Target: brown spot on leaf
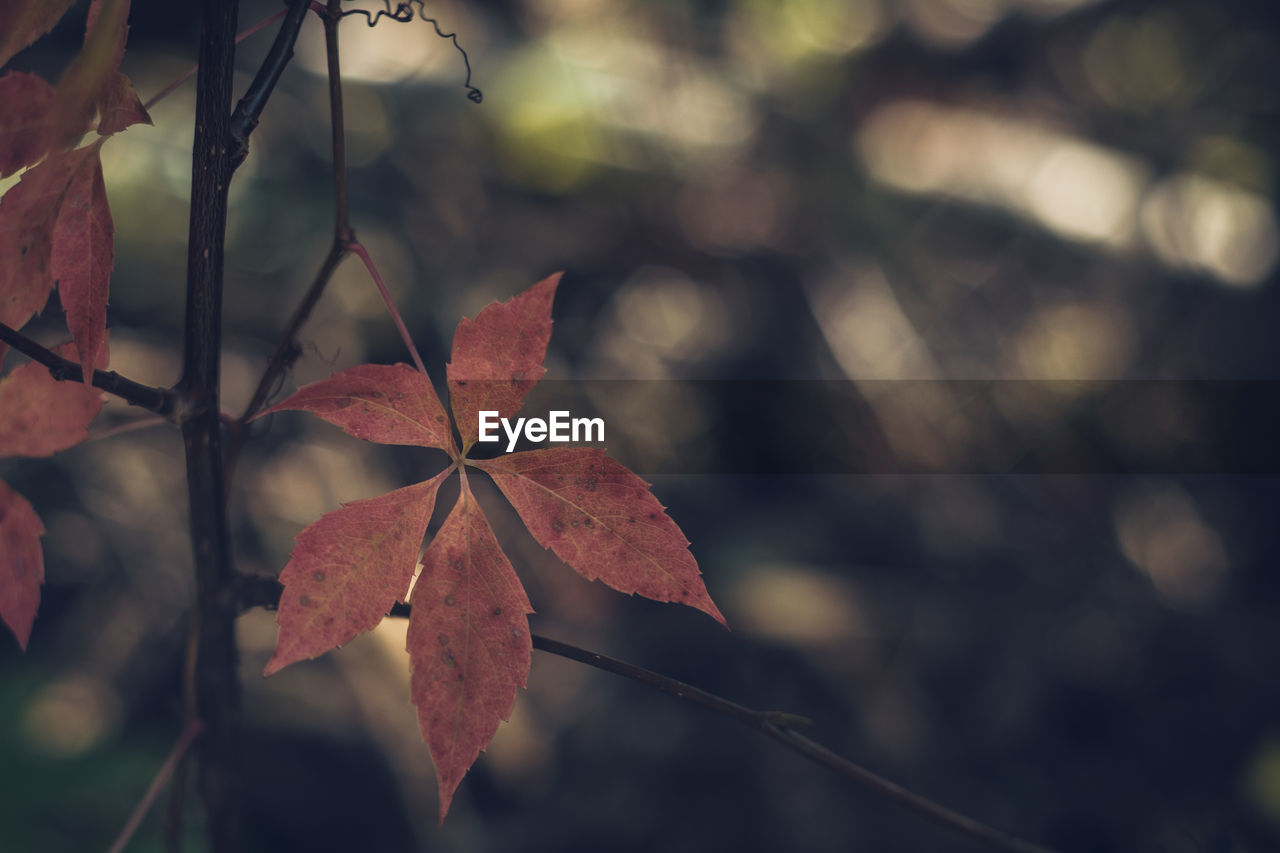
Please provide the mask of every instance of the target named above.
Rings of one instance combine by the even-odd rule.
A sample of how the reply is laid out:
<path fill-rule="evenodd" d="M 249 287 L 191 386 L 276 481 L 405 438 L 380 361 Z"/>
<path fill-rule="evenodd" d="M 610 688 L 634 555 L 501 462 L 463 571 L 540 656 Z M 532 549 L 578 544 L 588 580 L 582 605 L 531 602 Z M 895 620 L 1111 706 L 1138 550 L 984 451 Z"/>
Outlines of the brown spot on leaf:
<path fill-rule="evenodd" d="M 444 600 L 445 606 L 454 606 L 456 603 L 456 597 L 452 594 L 447 594 Z"/>
<path fill-rule="evenodd" d="M 501 607 L 495 607 L 492 612 L 492 616 L 497 616 L 501 615 L 502 611 Z"/>
<path fill-rule="evenodd" d="M 595 524 L 591 518 L 587 518 L 583 520 L 583 525 L 588 528 L 592 528 Z"/>
<path fill-rule="evenodd" d="M 441 659 L 444 664 L 449 667 L 456 667 L 457 663 L 455 658 L 450 651 L 445 651 L 441 653 Z"/>
<path fill-rule="evenodd" d="M 438 641 L 441 646 L 446 646 L 450 643 L 450 638 L 445 634 L 442 633 L 438 635 Z"/>
<path fill-rule="evenodd" d="M 299 602 L 302 607 L 312 607 L 313 603 L 310 597 L 304 595 L 300 597 Z"/>
<path fill-rule="evenodd" d="M 565 525 L 562 519 L 556 519 L 552 521 L 551 526 L 552 530 L 557 533 L 563 533 Z"/>
<path fill-rule="evenodd" d="M 324 582 L 326 578 L 326 573 L 321 570 L 315 570 L 312 575 L 313 579 L 317 582 Z"/>

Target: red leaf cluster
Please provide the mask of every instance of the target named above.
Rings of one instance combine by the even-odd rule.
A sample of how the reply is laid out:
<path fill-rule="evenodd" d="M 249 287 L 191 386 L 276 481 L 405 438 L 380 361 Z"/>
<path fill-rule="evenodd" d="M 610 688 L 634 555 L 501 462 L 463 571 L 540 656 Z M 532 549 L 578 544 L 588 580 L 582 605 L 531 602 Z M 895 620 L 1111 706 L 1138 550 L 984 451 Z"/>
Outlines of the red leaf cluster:
<path fill-rule="evenodd" d="M 0 456 L 46 456 L 82 441 L 103 401 L 91 384 L 93 369 L 105 367 L 107 359 L 106 311 L 110 273 L 114 263 L 113 226 L 102 174 L 100 150 L 105 137 L 149 118 L 130 82 L 118 69 L 125 47 L 130 0 L 92 0 L 82 47 L 54 86 L 34 74 L 11 71 L 0 76 L 0 178 L 26 170 L 0 201 L 0 322 L 19 330 L 43 308 L 56 285 L 74 343 L 60 352 L 84 365 L 84 385 L 57 382 L 38 364 L 23 365 L 0 381 Z M 38 603 L 43 571 L 38 541 L 44 529 L 28 502 L 0 482 L 0 616 L 25 648 Z M 70 0 L 6 0 L 0 7 L 0 66 L 53 27 L 71 5 Z M 96 129 L 99 139 L 73 149 L 80 135 Z M 8 349 L 0 343 L 0 365 Z"/>
<path fill-rule="evenodd" d="M 42 365 L 27 362 L 0 380 L 0 457 L 39 457 L 48 456 L 79 443 L 87 437 L 87 426 L 102 408 L 102 395 L 96 388 L 78 383 L 56 381 Z M 0 480 L 0 621 L 5 622 L 25 650 L 39 602 L 44 573 L 39 540 L 45 531 L 33 508 L 24 498 Z M 58 347 L 59 355 L 73 356 L 71 344 Z M 101 364 L 105 365 L 105 348 Z"/>
<path fill-rule="evenodd" d="M 407 594 L 441 481 L 456 467 L 462 471 L 460 497 L 422 555 L 421 572 L 411 594 L 412 612 L 408 634 L 412 699 L 437 770 L 442 820 L 460 781 L 512 710 L 517 688 L 526 684 L 531 659 L 530 603 L 468 483 L 466 467 L 487 472 L 514 507 L 536 540 L 588 579 L 598 579 L 619 591 L 696 607 L 724 624 L 724 619 L 707 592 L 687 540 L 642 479 L 595 447 L 558 447 L 511 454 L 483 461 L 465 458 L 478 436 L 478 412 L 491 409 L 512 417 L 545 371 L 543 363 L 551 332 L 551 306 L 560 277 L 557 273 L 507 302 L 485 307 L 474 320 L 462 319 L 455 334 L 447 378 L 451 408 L 462 444 L 459 452 L 443 408 L 428 377 L 405 366 L 361 365 L 304 388 L 262 414 L 287 410 L 306 410 L 358 437 L 383 443 L 416 445 L 448 451 L 454 465 L 428 481 L 347 505 L 303 529 L 283 573 L 277 646 L 264 674 L 343 644 L 372 627 Z"/>

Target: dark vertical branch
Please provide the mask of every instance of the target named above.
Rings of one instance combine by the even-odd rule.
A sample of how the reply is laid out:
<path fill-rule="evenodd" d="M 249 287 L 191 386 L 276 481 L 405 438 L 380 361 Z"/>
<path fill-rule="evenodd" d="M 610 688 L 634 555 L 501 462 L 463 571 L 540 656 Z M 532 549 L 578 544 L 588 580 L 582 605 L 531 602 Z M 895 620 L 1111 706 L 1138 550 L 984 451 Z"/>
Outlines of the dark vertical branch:
<path fill-rule="evenodd" d="M 224 245 L 229 182 L 235 167 L 230 152 L 230 126 L 237 9 L 237 0 L 204 0 L 198 72 L 190 216 L 183 372 L 177 388 L 181 396 L 197 596 L 198 651 L 194 676 L 197 712 L 206 729 L 199 747 L 199 789 L 206 809 L 211 852 L 226 853 L 240 849 L 239 827 L 238 742 L 239 687 L 236 677 L 235 614 L 225 502 L 219 410 L 219 374 Z"/>

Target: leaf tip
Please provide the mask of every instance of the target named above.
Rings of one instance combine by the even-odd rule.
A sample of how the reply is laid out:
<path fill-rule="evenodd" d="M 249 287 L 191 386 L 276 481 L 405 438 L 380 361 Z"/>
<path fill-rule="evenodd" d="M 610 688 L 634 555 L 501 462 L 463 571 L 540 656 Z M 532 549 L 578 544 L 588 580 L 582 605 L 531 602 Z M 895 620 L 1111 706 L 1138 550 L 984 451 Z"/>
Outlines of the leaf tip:
<path fill-rule="evenodd" d="M 25 631 L 21 626 L 10 624 L 6 622 L 9 626 L 18 644 L 20 651 L 24 653 L 27 651 L 28 644 L 32 627 L 31 623 L 25 626 Z"/>
<path fill-rule="evenodd" d="M 282 661 L 278 652 L 270 659 L 264 667 L 262 674 L 264 678 L 272 675 L 279 671 L 290 663 L 290 661 Z"/>

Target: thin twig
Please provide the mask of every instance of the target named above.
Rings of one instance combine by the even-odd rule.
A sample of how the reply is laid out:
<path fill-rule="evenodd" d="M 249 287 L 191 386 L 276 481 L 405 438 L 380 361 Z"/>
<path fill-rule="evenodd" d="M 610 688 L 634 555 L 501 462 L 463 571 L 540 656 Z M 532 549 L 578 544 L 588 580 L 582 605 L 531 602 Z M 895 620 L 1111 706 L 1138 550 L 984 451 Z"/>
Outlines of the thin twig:
<path fill-rule="evenodd" d="M 290 368 L 300 352 L 296 340 L 301 329 L 310 316 L 340 263 L 349 255 L 348 244 L 355 237 L 349 226 L 344 119 L 338 39 L 338 24 L 341 15 L 340 0 L 329 0 L 329 8 L 324 8 L 313 2 L 310 7 L 324 20 L 332 135 L 332 180 L 334 192 L 334 239 L 327 256 L 279 337 L 274 351 L 245 410 L 236 421 L 228 425 L 227 446 L 224 469 L 226 480 L 230 481 L 248 432 L 248 423 L 263 408 L 280 378 Z"/>
<path fill-rule="evenodd" d="M 357 241 L 353 240 L 348 245 L 349 251 L 359 257 L 365 265 L 373 280 L 405 344 L 409 351 L 418 370 L 426 376 L 427 371 L 401 316 L 397 309 L 385 284 L 372 259 L 364 246 Z"/>
<path fill-rule="evenodd" d="M 174 415 L 177 408 L 177 396 L 171 390 L 147 386 L 130 380 L 113 371 L 94 370 L 91 384 L 138 407 L 166 416 Z M 80 365 L 60 356 L 5 324 L 0 323 L 0 341 L 11 346 L 47 368 L 54 379 L 61 381 L 83 382 L 83 373 Z"/>
<path fill-rule="evenodd" d="M 183 842 L 182 826 L 185 809 L 187 787 L 192 775 L 192 761 L 189 753 L 182 757 L 177 769 L 168 804 L 164 830 L 166 849 L 170 853 L 181 853 Z M 189 615 L 182 671 L 182 703 L 184 722 L 189 725 L 198 720 L 195 677 L 199 645 L 199 624 L 198 615 L 193 609 Z"/>
<path fill-rule="evenodd" d="M 292 365 L 300 351 L 296 343 L 296 337 L 318 302 L 338 265 L 348 254 L 343 247 L 335 243 L 299 304 L 295 309 L 279 339 L 249 403 L 241 415 L 232 423 L 228 425 L 225 461 L 225 478 L 230 483 L 248 432 L 248 423 L 264 406 L 277 382 Z"/>
<path fill-rule="evenodd" d="M 108 852 L 109 853 L 121 853 L 138 829 L 166 783 L 185 755 L 188 749 L 203 729 L 203 724 L 196 720 L 187 724 L 168 756 Z"/>
<path fill-rule="evenodd" d="M 192 65 L 189 69 L 158 92 L 143 104 L 144 109 L 149 111 L 154 105 L 166 97 L 195 75 L 198 69 L 198 65 Z M 267 17 L 236 35 L 234 43 L 238 44 L 246 38 L 256 33 L 285 16 L 288 10 L 282 10 Z"/>
<path fill-rule="evenodd" d="M 674 679 L 607 656 L 534 634 L 533 648 L 586 664 L 639 682 L 686 701 L 705 707 L 736 720 L 777 740 L 796 752 L 845 776 L 940 824 L 965 834 L 994 848 L 1015 853 L 1052 853 L 1048 849 L 1010 835 L 952 810 L 876 774 L 808 738 L 795 729 L 803 719 L 787 713 L 753 710 Z"/>
<path fill-rule="evenodd" d="M 267 56 L 259 67 L 252 82 L 236 106 L 231 118 L 230 137 L 234 146 L 232 153 L 233 164 L 240 162 L 248 154 L 248 138 L 258 123 L 262 112 L 284 69 L 293 57 L 293 49 L 303 20 L 309 8 L 310 0 L 290 0 L 288 11 Z"/>
<path fill-rule="evenodd" d="M 162 425 L 169 423 L 165 418 L 157 416 L 144 416 L 139 418 L 115 424 L 109 427 L 91 430 L 85 442 L 93 442 L 102 440 L 131 432 Z"/>
<path fill-rule="evenodd" d="M 765 734 L 812 761 L 827 767 L 915 812 L 994 848 L 1012 853 L 1053 853 L 1049 849 L 1017 838 L 936 803 L 870 771 L 801 734 L 798 729 L 812 724 L 805 717 L 787 712 L 755 710 L 670 677 L 576 646 L 534 634 L 531 641 L 534 648 L 628 678 L 680 699 L 709 709 Z M 258 576 L 240 576 L 237 582 L 237 599 L 244 610 L 258 606 L 272 611 L 277 608 L 282 587 L 276 579 Z M 388 615 L 407 619 L 411 612 L 411 605 L 396 603 Z"/>

